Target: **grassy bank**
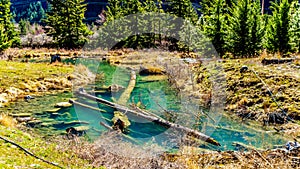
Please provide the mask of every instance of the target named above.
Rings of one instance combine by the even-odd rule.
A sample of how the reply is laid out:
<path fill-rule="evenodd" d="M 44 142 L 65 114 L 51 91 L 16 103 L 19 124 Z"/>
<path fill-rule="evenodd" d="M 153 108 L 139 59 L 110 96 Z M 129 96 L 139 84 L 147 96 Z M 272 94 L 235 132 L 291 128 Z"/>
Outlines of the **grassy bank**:
<path fill-rule="evenodd" d="M 72 79 L 81 78 L 73 74 L 75 66 L 65 65 L 58 63 L 53 64 L 45 63 L 29 63 L 10 61 L 0 60 L 0 106 L 9 106 L 10 103 L 19 99 L 24 99 L 24 96 L 29 95 L 33 96 L 49 94 L 66 91 L 71 91 L 72 87 Z M 0 136 L 1 136 L 16 143 L 32 152 L 38 156 L 47 160 L 58 164 L 66 168 L 89 168 L 89 161 L 78 157 L 74 150 L 75 150 L 76 144 L 61 138 L 52 138 L 52 140 L 47 140 L 34 132 L 29 131 L 20 124 L 16 124 L 15 120 L 8 116 L 7 116 L 5 111 L 0 111 Z M 22 150 L 15 146 L 0 139 L 0 168 L 57 168 L 26 154 Z M 82 67 L 78 68 L 82 70 L 82 77 L 86 73 L 86 69 Z M 86 80 L 87 77 L 81 80 Z"/>

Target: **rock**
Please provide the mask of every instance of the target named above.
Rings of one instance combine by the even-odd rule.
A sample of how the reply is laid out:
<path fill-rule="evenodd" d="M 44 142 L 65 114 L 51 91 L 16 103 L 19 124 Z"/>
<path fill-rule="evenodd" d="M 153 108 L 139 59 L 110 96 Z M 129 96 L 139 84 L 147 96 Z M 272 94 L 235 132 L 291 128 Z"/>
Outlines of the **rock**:
<path fill-rule="evenodd" d="M 20 123 L 24 122 L 28 122 L 28 121 L 32 120 L 32 117 L 19 117 L 15 119 Z"/>
<path fill-rule="evenodd" d="M 71 135 L 71 137 L 77 136 L 81 136 L 85 134 L 88 129 L 89 131 L 90 127 L 88 126 L 79 126 L 77 127 L 70 127 L 66 129 L 67 135 L 68 133 L 68 139 Z"/>
<path fill-rule="evenodd" d="M 126 88 L 120 85 L 114 84 L 113 84 L 112 85 L 108 87 L 108 91 L 115 92 L 119 92 L 117 91 L 123 90 Z"/>
<path fill-rule="evenodd" d="M 30 113 L 21 113 L 17 114 L 11 114 L 12 117 L 31 117 L 32 114 Z"/>
<path fill-rule="evenodd" d="M 25 95 L 27 96 L 24 96 L 24 99 L 27 101 L 32 100 L 30 99 L 34 99 L 35 98 L 29 95 Z"/>
<path fill-rule="evenodd" d="M 56 118 L 55 117 L 59 116 L 59 113 L 51 113 L 50 117 L 52 118 Z"/>
<path fill-rule="evenodd" d="M 112 120 L 112 121 L 114 125 L 113 128 L 121 130 L 123 133 L 127 127 L 128 128 L 131 124 L 127 116 L 121 112 L 117 111 L 114 112 L 114 116 Z"/>
<path fill-rule="evenodd" d="M 165 70 L 162 69 L 162 68 L 150 66 L 146 67 L 141 66 L 140 69 L 140 70 L 139 74 L 142 75 L 161 75 L 165 74 Z"/>
<path fill-rule="evenodd" d="M 71 103 L 67 102 L 59 102 L 61 103 L 56 103 L 55 107 L 62 108 L 70 107 L 73 105 Z"/>
<path fill-rule="evenodd" d="M 52 56 L 51 57 L 50 64 L 54 63 L 55 62 L 61 62 L 61 57 L 57 54 Z"/>
<path fill-rule="evenodd" d="M 40 120 L 31 120 L 33 121 L 29 121 L 28 120 L 27 125 L 31 127 L 35 127 L 35 126 L 40 124 L 43 122 Z"/>
<path fill-rule="evenodd" d="M 50 109 L 45 111 L 45 112 L 50 113 L 54 113 L 60 110 L 62 108 L 56 108 L 54 109 Z"/>

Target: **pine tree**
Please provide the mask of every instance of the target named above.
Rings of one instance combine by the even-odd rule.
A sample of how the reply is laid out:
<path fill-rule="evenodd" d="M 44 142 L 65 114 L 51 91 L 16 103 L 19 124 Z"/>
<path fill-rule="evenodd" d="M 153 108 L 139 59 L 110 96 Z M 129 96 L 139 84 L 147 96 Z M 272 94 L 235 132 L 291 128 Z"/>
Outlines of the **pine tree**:
<path fill-rule="evenodd" d="M 20 39 L 18 35 L 18 33 L 15 29 L 15 27 L 12 21 L 13 18 L 11 13 L 10 10 L 11 3 L 10 0 L 1 0 L 0 3 L 0 27 L 1 25 L 0 40 L 1 44 L 0 47 L 0 51 L 2 51 L 12 46 L 15 46 L 20 44 Z"/>
<path fill-rule="evenodd" d="M 281 54 L 285 54 L 289 52 L 291 49 L 291 45 L 289 44 L 290 40 L 289 30 L 290 28 L 291 14 L 291 2 L 290 4 L 288 0 L 281 0 L 283 1 L 279 2 L 272 3 L 271 8 L 273 15 L 270 17 L 268 19 L 267 29 L 265 37 L 266 37 L 265 42 L 265 46 L 269 52 L 280 52 Z"/>
<path fill-rule="evenodd" d="M 201 9 L 202 15 L 201 19 L 202 21 L 202 29 L 205 35 L 210 39 L 219 55 L 222 57 L 225 54 L 226 50 L 226 45 L 225 41 L 227 25 L 227 21 L 225 15 L 225 10 L 226 5 L 225 0 L 215 0 L 211 1 L 202 1 L 201 5 L 202 7 L 202 11 Z"/>
<path fill-rule="evenodd" d="M 290 32 L 291 38 L 290 40 L 293 51 L 300 52 L 300 4 L 296 3 L 293 6 L 293 13 L 291 17 L 291 23 Z"/>
<path fill-rule="evenodd" d="M 83 23 L 84 15 L 86 8 L 86 4 L 84 4 L 84 0 L 63 0 L 65 1 L 57 0 L 48 0 L 51 6 L 51 10 L 47 12 L 47 16 L 46 17 L 45 22 L 49 29 L 46 29 L 46 33 L 54 38 L 57 42 L 60 47 L 71 48 L 76 48 L 81 47 L 84 43 L 88 41 L 87 36 L 93 34 L 88 29 L 87 25 Z"/>

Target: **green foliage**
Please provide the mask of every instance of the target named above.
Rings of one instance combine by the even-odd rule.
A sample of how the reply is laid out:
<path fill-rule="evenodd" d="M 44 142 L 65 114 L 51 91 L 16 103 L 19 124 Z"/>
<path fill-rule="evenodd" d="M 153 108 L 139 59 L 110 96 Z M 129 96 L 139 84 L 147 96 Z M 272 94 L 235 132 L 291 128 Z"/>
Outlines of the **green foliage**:
<path fill-rule="evenodd" d="M 201 21 L 202 21 L 201 26 L 203 31 L 205 35 L 209 37 L 219 55 L 222 56 L 225 54 L 226 50 L 226 45 L 225 40 L 227 32 L 227 22 L 225 14 L 226 14 L 225 7 L 226 5 L 225 0 L 214 0 L 212 1 L 202 1 L 201 5 L 203 7 L 201 11 L 202 13 Z"/>
<path fill-rule="evenodd" d="M 163 4 L 161 0 L 154 1 L 148 0 L 144 1 L 134 0 L 125 1 L 119 0 L 108 0 L 109 4 L 111 4 L 107 7 L 106 18 L 106 22 L 104 23 L 104 27 L 101 31 L 102 36 L 101 40 L 106 46 L 104 47 L 122 48 L 122 47 L 137 48 L 153 47 L 154 45 L 156 36 L 152 33 L 141 35 L 137 32 L 148 32 L 145 30 L 153 30 L 155 26 L 154 24 L 154 18 L 151 18 L 150 14 L 145 14 L 148 12 L 163 12 L 161 4 Z M 144 14 L 145 19 L 142 18 L 141 15 L 137 16 L 129 17 L 130 19 L 121 19 L 126 16 L 130 15 L 133 14 Z M 125 39 L 121 39 L 125 36 L 122 35 L 130 35 Z M 118 22 L 114 22 L 119 18 Z M 116 42 L 118 44 L 112 44 Z"/>
<path fill-rule="evenodd" d="M 290 31 L 291 43 L 293 51 L 300 52 L 300 4 L 295 4 L 293 9 L 293 13 L 291 17 L 291 24 Z"/>
<path fill-rule="evenodd" d="M 230 51 L 236 56 L 246 56 L 248 53 L 248 43 L 250 40 L 250 32 L 249 15 L 250 5 L 248 0 L 241 0 L 234 4 L 233 5 L 231 9 L 230 8 L 231 15 L 229 18 L 229 33 L 228 40 L 230 47 Z"/>
<path fill-rule="evenodd" d="M 23 20 L 27 20 L 31 23 L 41 23 L 42 19 L 43 19 L 46 17 L 46 13 L 45 10 L 42 5 L 41 1 L 36 1 L 38 2 L 32 2 L 28 5 L 21 8 L 18 8 L 18 11 L 16 8 L 12 8 L 12 10 L 14 14 L 16 22 L 20 22 L 23 18 Z"/>
<path fill-rule="evenodd" d="M 190 20 L 193 24 L 196 24 L 198 20 L 198 16 L 196 11 L 192 5 L 191 1 L 189 0 L 166 0 L 166 2 L 169 2 L 170 8 L 168 10 L 169 13 L 181 18 Z"/>
<path fill-rule="evenodd" d="M 291 2 L 290 4 L 288 0 L 283 0 L 280 2 L 272 3 L 271 10 L 272 8 L 273 14 L 273 15 L 268 18 L 267 30 L 266 33 L 265 37 L 266 37 L 265 41 L 265 45 L 266 49 L 270 52 L 280 52 L 281 54 L 285 54 L 289 52 L 291 49 L 291 45 L 289 44 L 290 40 L 290 36 L 289 32 L 291 19 Z"/>
<path fill-rule="evenodd" d="M 250 23 L 250 33 L 249 52 L 248 54 L 253 57 L 256 56 L 258 56 L 261 52 L 262 48 L 263 34 L 264 36 L 265 21 L 263 16 L 261 13 L 261 9 L 260 2 L 261 1 L 257 0 L 253 2 L 252 3 L 250 7 L 250 19 L 249 17 Z"/>
<path fill-rule="evenodd" d="M 0 36 L 0 51 L 2 51 L 12 46 L 15 46 L 20 44 L 20 39 L 13 23 L 12 22 L 12 15 L 10 11 L 10 8 L 11 4 L 10 0 L 1 0 L 0 3 L 0 29 L 1 27 Z"/>
<path fill-rule="evenodd" d="M 19 23 L 20 36 L 21 35 L 26 35 L 27 33 L 27 29 L 28 21 L 21 19 Z"/>
<path fill-rule="evenodd" d="M 60 47 L 69 48 L 77 48 L 83 46 L 86 41 L 87 43 L 87 36 L 93 34 L 88 29 L 87 25 L 83 23 L 84 15 L 86 8 L 86 4 L 84 4 L 84 0 L 64 0 L 63 2 L 60 0 L 48 0 L 51 6 L 51 10 L 47 14 L 47 18 L 44 20 L 49 29 L 46 29 L 46 33 L 54 38 L 57 42 Z"/>

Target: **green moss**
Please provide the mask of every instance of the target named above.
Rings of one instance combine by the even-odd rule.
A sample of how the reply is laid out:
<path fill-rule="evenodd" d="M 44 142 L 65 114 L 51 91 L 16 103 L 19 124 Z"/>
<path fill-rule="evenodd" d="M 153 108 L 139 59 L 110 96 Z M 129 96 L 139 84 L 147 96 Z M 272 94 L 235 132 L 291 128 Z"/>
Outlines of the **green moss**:
<path fill-rule="evenodd" d="M 45 78 L 58 77 L 65 76 L 73 72 L 73 67 L 71 66 L 63 66 L 53 65 L 42 63 L 29 63 L 11 62 L 0 60 L 0 77 L 1 81 L 0 86 L 0 92 L 2 92 L 6 89 L 10 87 L 14 87 L 18 88 L 22 83 L 29 81 L 39 81 Z"/>

